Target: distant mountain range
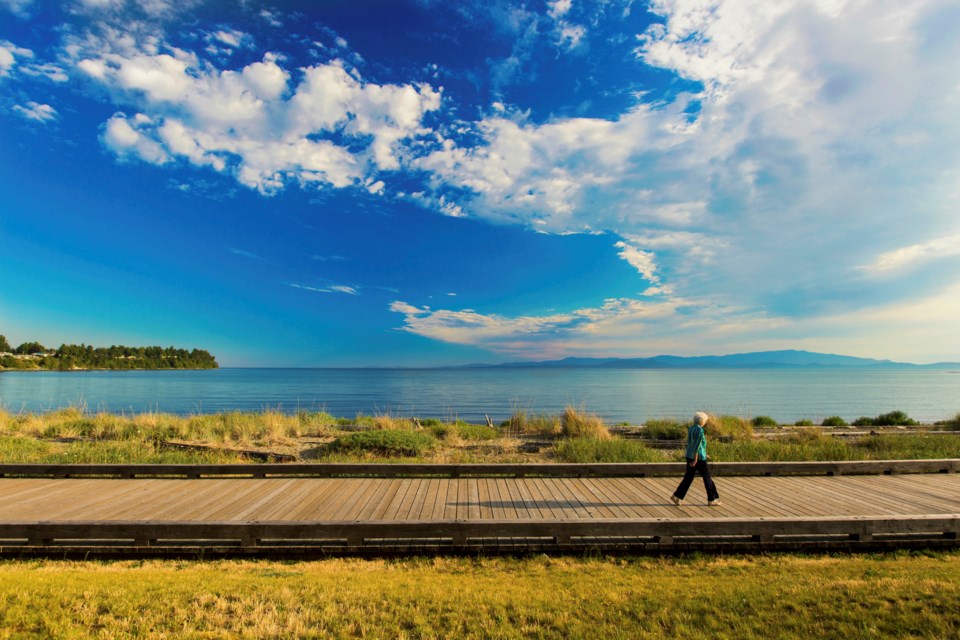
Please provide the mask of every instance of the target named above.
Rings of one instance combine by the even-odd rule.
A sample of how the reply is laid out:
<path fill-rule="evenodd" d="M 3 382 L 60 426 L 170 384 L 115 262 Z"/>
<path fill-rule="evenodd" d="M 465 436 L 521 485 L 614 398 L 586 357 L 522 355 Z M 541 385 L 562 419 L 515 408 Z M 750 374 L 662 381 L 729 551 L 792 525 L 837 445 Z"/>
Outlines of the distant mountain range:
<path fill-rule="evenodd" d="M 622 369 L 695 369 L 752 368 L 809 368 L 832 367 L 891 368 L 960 369 L 960 362 L 944 362 L 924 365 L 797 350 L 782 350 L 715 356 L 686 357 L 663 355 L 647 358 L 587 358 L 569 357 L 561 360 L 516 362 L 496 364 L 478 364 L 466 365 L 462 368 L 599 368 Z"/>

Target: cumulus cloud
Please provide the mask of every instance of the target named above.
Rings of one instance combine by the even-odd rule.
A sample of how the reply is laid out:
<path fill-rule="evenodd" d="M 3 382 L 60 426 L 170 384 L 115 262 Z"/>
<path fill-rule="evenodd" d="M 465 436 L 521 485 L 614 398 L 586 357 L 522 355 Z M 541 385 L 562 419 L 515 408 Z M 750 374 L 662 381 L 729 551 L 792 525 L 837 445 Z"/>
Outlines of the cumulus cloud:
<path fill-rule="evenodd" d="M 405 159 L 404 143 L 428 133 L 422 118 L 440 107 L 440 92 L 425 84 L 398 85 L 367 83 L 338 60 L 299 69 L 295 75 L 281 66 L 280 57 L 268 51 L 261 60 L 237 69 L 221 69 L 192 52 L 171 48 L 132 45 L 127 39 L 95 39 L 75 44 L 75 67 L 111 92 L 116 103 L 132 106 L 136 114 L 120 113 L 108 122 L 105 142 L 109 148 L 127 157 L 139 155 L 145 162 L 162 163 L 175 159 L 233 174 L 240 183 L 268 194 L 291 184 L 342 187 L 365 184 L 373 194 L 383 190 L 382 182 L 370 179 L 378 172 L 398 170 Z M 245 36 L 223 31 L 216 33 L 220 42 L 241 42 Z"/>
<path fill-rule="evenodd" d="M 163 164 L 169 160 L 169 156 L 161 144 L 155 141 L 151 132 L 157 129 L 155 121 L 143 114 L 138 114 L 134 117 L 128 119 L 125 115 L 116 114 L 107 121 L 102 136 L 104 145 L 122 159 L 139 158 L 154 164 Z"/>
<path fill-rule="evenodd" d="M 735 302 L 761 307 L 787 300 L 832 295 L 874 257 L 872 246 L 923 245 L 926 238 L 955 228 L 956 183 L 960 182 L 960 130 L 954 111 L 960 100 L 960 39 L 939 26 L 955 15 L 944 0 L 812 2 L 715 2 L 706 7 L 698 0 L 660 0 L 651 7 L 663 19 L 638 36 L 637 62 L 671 71 L 703 86 L 668 103 L 642 103 L 613 119 L 565 118 L 536 124 L 509 112 L 495 112 L 475 125 L 481 144 L 449 144 L 416 161 L 434 176 L 436 190 L 451 185 L 469 194 L 459 202 L 465 214 L 501 222 L 514 222 L 544 232 L 612 231 L 631 245 L 635 263 L 642 257 L 659 267 L 662 279 L 683 272 L 684 293 L 724 292 Z M 667 240 L 692 239 L 691 252 Z M 551 10 L 566 16 L 563 3 Z"/>

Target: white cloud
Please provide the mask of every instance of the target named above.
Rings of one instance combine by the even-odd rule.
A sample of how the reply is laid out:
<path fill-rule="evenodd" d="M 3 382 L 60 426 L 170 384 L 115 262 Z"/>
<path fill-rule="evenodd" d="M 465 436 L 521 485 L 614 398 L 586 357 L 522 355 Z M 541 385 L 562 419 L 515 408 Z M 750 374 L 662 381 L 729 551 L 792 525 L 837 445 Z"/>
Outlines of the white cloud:
<path fill-rule="evenodd" d="M 18 59 L 26 58 L 33 59 L 33 53 L 31 50 L 19 47 L 8 41 L 0 41 L 0 78 L 9 75 L 14 69 L 18 63 Z"/>
<path fill-rule="evenodd" d="M 168 161 L 169 157 L 162 145 L 156 142 L 149 133 L 145 134 L 141 131 L 148 132 L 152 129 L 156 129 L 154 121 L 142 114 L 138 115 L 131 119 L 121 114 L 116 114 L 107 121 L 102 137 L 105 146 L 123 159 L 137 157 L 154 164 L 162 164 Z"/>
<path fill-rule="evenodd" d="M 31 101 L 23 105 L 14 105 L 13 110 L 25 118 L 39 122 L 48 122 L 56 120 L 58 116 L 57 112 L 52 106 L 45 104 L 40 104 Z"/>
<path fill-rule="evenodd" d="M 359 295 L 359 290 L 355 287 L 344 285 L 333 285 L 325 287 L 317 287 L 292 283 L 289 283 L 291 287 L 307 291 L 318 293 L 341 293 L 355 296 Z"/>
<path fill-rule="evenodd" d="M 578 25 L 562 22 L 560 25 L 560 30 L 557 43 L 564 47 L 572 49 L 579 45 L 586 34 L 586 29 Z"/>
<path fill-rule="evenodd" d="M 274 27 L 279 27 L 283 26 L 279 12 L 272 12 L 263 8 L 259 13 L 260 17 L 269 24 Z"/>
<path fill-rule="evenodd" d="M 252 45 L 252 39 L 250 35 L 238 30 L 226 28 L 228 29 L 221 29 L 208 35 L 209 41 L 216 41 L 231 48 L 236 48 L 248 46 Z"/>
<path fill-rule="evenodd" d="M 556 358 L 574 355 L 640 355 L 656 352 L 665 347 L 678 354 L 711 353 L 709 341 L 723 335 L 729 340 L 733 336 L 751 337 L 760 328 L 770 329 L 782 325 L 783 320 L 750 313 L 706 300 L 697 301 L 673 298 L 650 301 L 621 298 L 606 300 L 601 306 L 539 316 L 507 316 L 480 313 L 473 310 L 434 310 L 400 301 L 393 302 L 389 309 L 404 316 L 403 331 L 443 342 L 480 347 L 499 353 L 528 358 Z"/>
<path fill-rule="evenodd" d="M 960 234 L 954 234 L 949 236 L 939 237 L 929 241 L 903 247 L 890 251 L 881 254 L 871 263 L 862 267 L 865 272 L 876 274 L 881 274 L 891 272 L 898 272 L 914 266 L 942 258 L 960 255 Z"/>
<path fill-rule="evenodd" d="M 929 237 L 954 233 L 960 171 L 960 123 L 955 116 L 960 100 L 960 38 L 942 25 L 957 17 L 947 0 L 806 2 L 659 0 L 651 8 L 665 19 L 640 37 L 637 60 L 703 83 L 703 91 L 682 95 L 669 104 L 641 104 L 613 119 L 566 118 L 537 123 L 499 111 L 476 124 L 480 145 L 445 146 L 416 161 L 433 175 L 438 192 L 450 184 L 473 195 L 458 202 L 466 214 L 501 222 L 515 222 L 543 232 L 612 231 L 640 252 L 655 252 L 658 272 L 685 295 L 724 294 L 730 302 L 756 307 L 814 304 L 818 297 L 846 298 L 842 288 L 854 286 L 858 266 L 874 260 L 876 246 L 906 244 L 923 253 L 940 252 L 939 245 L 926 246 Z M 875 289 L 876 296 L 896 296 L 904 291 Z"/>
<path fill-rule="evenodd" d="M 557 19 L 561 18 L 570 11 L 572 4 L 572 0 L 548 0 L 547 4 L 548 6 L 548 13 L 552 18 Z"/>
<path fill-rule="evenodd" d="M 429 132 L 421 123 L 426 113 L 440 108 L 440 93 L 427 85 L 397 85 L 366 83 L 337 60 L 300 69 L 300 81 L 291 84 L 292 73 L 281 66 L 281 57 L 268 51 L 261 60 L 237 70 L 221 69 L 188 51 L 151 46 L 142 47 L 121 36 L 75 42 L 72 54 L 77 68 L 112 92 L 115 103 L 132 106 L 148 118 L 140 123 L 114 121 L 108 128 L 107 147 L 154 162 L 164 162 L 173 158 L 231 173 L 243 184 L 269 194 L 290 184 L 342 187 L 361 184 L 376 172 L 398 170 L 406 160 L 405 144 Z M 218 41 L 241 42 L 246 36 L 218 31 Z M 383 190 L 376 180 L 369 183 L 375 194 Z M 136 144 L 122 144 L 134 135 L 138 135 Z"/>
<path fill-rule="evenodd" d="M 351 286 L 343 285 L 333 285 L 329 288 L 335 292 L 344 293 L 350 295 L 359 295 L 358 291 L 355 287 Z"/>
<path fill-rule="evenodd" d="M 659 278 L 656 274 L 655 254 L 653 252 L 645 251 L 625 242 L 621 241 L 614 244 L 615 247 L 621 250 L 619 256 L 636 269 L 646 280 L 655 285 L 659 283 Z"/>

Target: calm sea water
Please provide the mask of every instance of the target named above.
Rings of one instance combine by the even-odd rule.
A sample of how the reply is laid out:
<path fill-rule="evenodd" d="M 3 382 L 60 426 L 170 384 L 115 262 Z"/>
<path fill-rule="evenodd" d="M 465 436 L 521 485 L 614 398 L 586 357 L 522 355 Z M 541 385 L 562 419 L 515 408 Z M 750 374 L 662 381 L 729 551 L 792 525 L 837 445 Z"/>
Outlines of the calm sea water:
<path fill-rule="evenodd" d="M 500 422 L 517 409 L 555 413 L 570 404 L 599 414 L 611 422 L 639 423 L 654 417 L 686 417 L 698 409 L 745 416 L 768 415 L 785 422 L 839 415 L 848 419 L 900 409 L 920 421 L 933 421 L 955 415 L 960 409 L 960 372 L 862 369 L 775 370 L 593 370 L 587 369 L 526 369 L 386 369 L 224 369 L 201 371 L 0 372 L 0 406 L 11 412 L 39 412 L 80 405 L 92 411 L 135 413 L 154 411 L 181 414 L 278 409 L 285 412 L 324 410 L 336 416 L 351 417 L 358 413 L 463 419 L 482 422 L 485 414 Z"/>

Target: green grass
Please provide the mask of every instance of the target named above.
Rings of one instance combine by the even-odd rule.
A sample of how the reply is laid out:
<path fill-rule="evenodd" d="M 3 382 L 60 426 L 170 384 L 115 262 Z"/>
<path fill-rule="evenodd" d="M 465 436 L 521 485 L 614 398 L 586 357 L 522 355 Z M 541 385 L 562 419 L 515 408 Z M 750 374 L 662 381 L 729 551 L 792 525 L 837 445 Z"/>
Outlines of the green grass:
<path fill-rule="evenodd" d="M 751 422 L 753 426 L 758 427 L 778 427 L 779 423 L 773 418 L 769 416 L 764 415 L 760 415 L 753 418 Z"/>
<path fill-rule="evenodd" d="M 503 638 L 635 639 L 712 637 L 745 640 L 832 638 L 956 638 L 960 630 L 960 552 L 924 554 L 711 556 L 590 558 L 565 557 L 487 558 L 331 559 L 312 562 L 240 561 L 191 562 L 159 561 L 72 562 L 43 560 L 0 561 L 0 638 L 23 638 Z"/>
<path fill-rule="evenodd" d="M 553 450 L 556 461 L 570 463 L 619 462 L 659 462 L 665 459 L 661 452 L 647 447 L 642 442 L 614 437 L 606 440 L 588 437 L 564 439 L 558 442 Z"/>
<path fill-rule="evenodd" d="M 351 433 L 337 437 L 328 447 L 334 452 L 373 453 L 388 456 L 419 456 L 424 454 L 437 444 L 436 439 L 428 433 L 403 430 L 371 430 Z"/>
<path fill-rule="evenodd" d="M 652 439 L 669 440 L 681 440 L 686 438 L 688 426 L 671 419 L 651 419 L 646 422 L 644 432 L 645 436 Z"/>
<path fill-rule="evenodd" d="M 826 461 L 900 459 L 960 458 L 960 438 L 949 436 L 934 436 L 919 434 L 878 435 L 855 438 L 836 438 L 811 431 L 811 433 L 792 433 L 783 438 L 772 440 L 736 440 L 730 443 L 708 442 L 708 454 L 712 461 Z"/>
<path fill-rule="evenodd" d="M 81 464 L 107 464 L 130 463 L 157 464 L 221 464 L 250 462 L 250 460 L 236 454 L 214 451 L 185 451 L 165 449 L 150 441 L 141 441 L 53 442 L 18 436 L 0 436 L 0 463 Z"/>

